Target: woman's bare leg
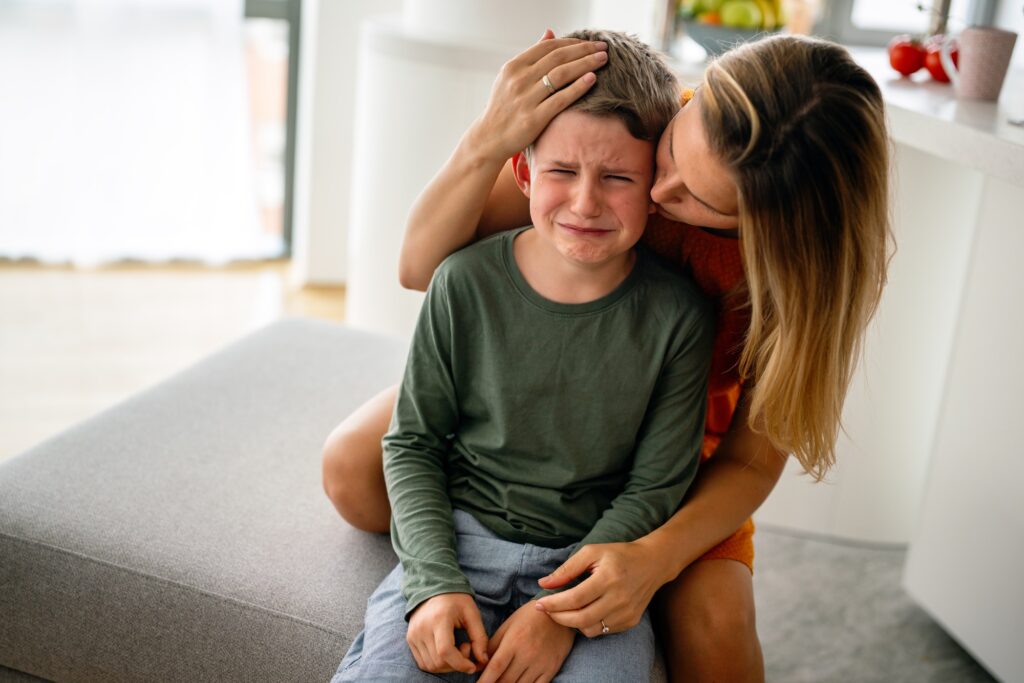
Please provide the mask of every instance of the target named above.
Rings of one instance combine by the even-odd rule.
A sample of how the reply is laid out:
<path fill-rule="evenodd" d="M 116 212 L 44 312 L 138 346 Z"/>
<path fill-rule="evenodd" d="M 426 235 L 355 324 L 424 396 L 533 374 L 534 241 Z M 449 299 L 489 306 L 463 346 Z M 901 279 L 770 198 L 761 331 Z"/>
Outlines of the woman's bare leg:
<path fill-rule="evenodd" d="M 323 483 L 325 492 L 341 516 L 353 526 L 362 530 L 381 533 L 389 531 L 391 512 L 383 472 L 381 441 L 389 425 L 398 388 L 397 384 L 381 392 L 361 406 L 334 429 L 324 444 L 322 459 Z"/>
<path fill-rule="evenodd" d="M 701 682 L 706 681 L 764 682 L 764 667 L 762 653 L 756 631 L 752 579 L 751 573 L 746 565 L 730 559 L 715 559 L 696 562 L 660 591 L 655 600 L 654 613 L 658 630 L 662 638 L 671 681 Z"/>

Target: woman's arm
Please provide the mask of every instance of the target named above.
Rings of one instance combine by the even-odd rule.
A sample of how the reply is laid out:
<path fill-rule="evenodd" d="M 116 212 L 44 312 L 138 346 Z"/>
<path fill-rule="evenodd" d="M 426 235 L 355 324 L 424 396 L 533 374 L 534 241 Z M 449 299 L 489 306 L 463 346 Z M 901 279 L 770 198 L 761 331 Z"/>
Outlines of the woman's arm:
<path fill-rule="evenodd" d="M 509 168 L 502 172 L 509 158 L 532 143 L 555 116 L 589 89 L 595 81 L 594 71 L 607 61 L 606 43 L 554 38 L 548 30 L 540 41 L 504 65 L 493 87 L 486 109 L 465 133 L 452 155 L 416 201 L 410 211 L 400 256 L 399 279 L 403 287 L 425 290 L 435 269 L 445 257 L 481 235 L 528 224 L 528 205 L 514 184 Z M 553 94 L 541 80 L 546 74 L 557 89 Z"/>
<path fill-rule="evenodd" d="M 530 222 L 528 201 L 515 184 L 510 164 L 485 158 L 473 152 L 476 147 L 470 138 L 471 130 L 465 136 L 451 157 L 417 199 L 409 214 L 399 260 L 399 281 L 404 288 L 425 291 L 436 268 L 448 255 L 481 237 L 503 230 L 525 225 Z"/>
<path fill-rule="evenodd" d="M 556 622 L 579 629 L 587 636 L 599 635 L 603 618 L 616 631 L 626 630 L 637 623 L 658 589 L 675 578 L 693 562 L 733 533 L 763 502 L 776 485 L 785 465 L 787 455 L 776 450 L 764 436 L 754 433 L 747 424 L 748 409 L 742 398 L 729 431 L 710 460 L 702 464 L 685 503 L 665 525 L 634 542 L 586 546 L 539 584 L 546 589 L 558 588 L 588 571 L 591 575 L 577 586 L 565 592 L 543 598 L 539 603 Z"/>
<path fill-rule="evenodd" d="M 755 433 L 748 424 L 748 406 L 743 396 L 740 402 L 729 429 L 713 456 L 703 464 L 683 506 L 667 523 L 639 541 L 655 550 L 662 559 L 665 582 L 671 581 L 693 562 L 735 532 L 760 506 L 775 487 L 785 466 L 787 455 L 777 450 L 764 435 Z"/>

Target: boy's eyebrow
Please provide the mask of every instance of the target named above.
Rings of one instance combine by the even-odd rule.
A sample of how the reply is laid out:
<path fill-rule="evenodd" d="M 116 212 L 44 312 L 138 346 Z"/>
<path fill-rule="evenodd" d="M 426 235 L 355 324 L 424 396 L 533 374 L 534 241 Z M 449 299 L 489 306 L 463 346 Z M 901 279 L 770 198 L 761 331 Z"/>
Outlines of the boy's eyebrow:
<path fill-rule="evenodd" d="M 604 173 L 627 175 L 641 175 L 643 171 L 636 169 L 632 169 L 616 167 L 602 167 L 601 169 Z M 571 162 L 554 159 L 546 163 L 548 163 L 559 168 L 578 169 L 580 165 L 578 162 Z"/>

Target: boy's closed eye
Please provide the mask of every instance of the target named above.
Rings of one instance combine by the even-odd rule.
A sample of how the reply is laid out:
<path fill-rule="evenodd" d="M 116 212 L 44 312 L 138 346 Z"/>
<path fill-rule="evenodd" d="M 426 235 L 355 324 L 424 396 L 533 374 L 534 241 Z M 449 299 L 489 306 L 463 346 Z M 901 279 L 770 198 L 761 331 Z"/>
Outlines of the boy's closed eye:
<path fill-rule="evenodd" d="M 634 178 L 624 175 L 610 174 L 603 177 L 607 180 L 618 182 L 631 183 L 636 182 Z M 576 176 L 576 171 L 569 169 L 560 169 L 556 168 L 547 170 L 547 173 L 569 177 Z"/>

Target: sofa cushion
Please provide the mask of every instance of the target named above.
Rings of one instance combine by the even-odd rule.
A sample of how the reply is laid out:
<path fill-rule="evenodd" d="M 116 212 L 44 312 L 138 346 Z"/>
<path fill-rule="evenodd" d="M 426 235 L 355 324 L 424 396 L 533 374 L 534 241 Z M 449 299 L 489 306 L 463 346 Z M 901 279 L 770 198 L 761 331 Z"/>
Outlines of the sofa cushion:
<path fill-rule="evenodd" d="M 342 522 L 323 493 L 320 481 L 320 448 L 330 430 L 365 399 L 400 377 L 406 354 L 403 343 L 318 321 L 292 320 L 273 324 L 157 386 L 0 465 L 0 665 L 54 680 L 216 680 L 327 681 L 361 626 L 367 596 L 396 561 L 387 537 L 361 533 Z"/>

